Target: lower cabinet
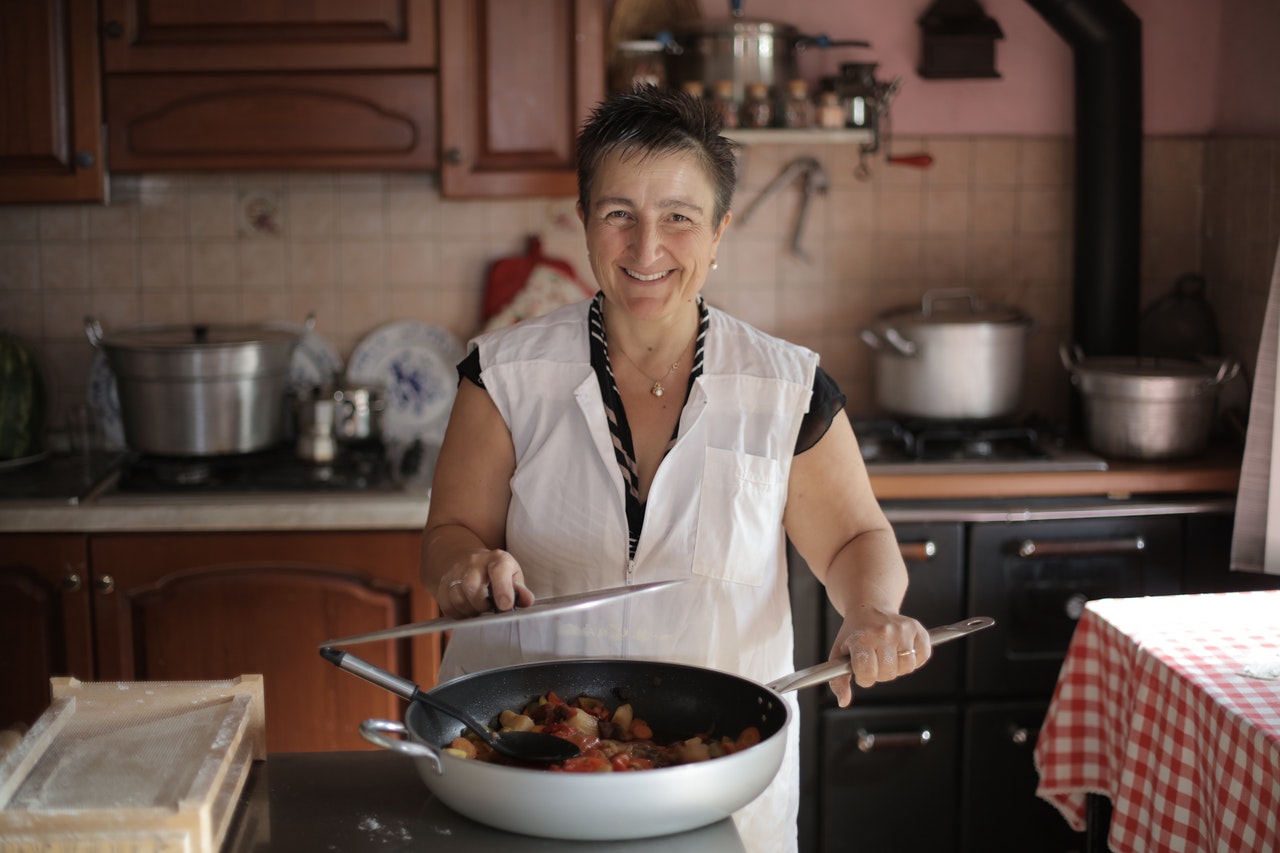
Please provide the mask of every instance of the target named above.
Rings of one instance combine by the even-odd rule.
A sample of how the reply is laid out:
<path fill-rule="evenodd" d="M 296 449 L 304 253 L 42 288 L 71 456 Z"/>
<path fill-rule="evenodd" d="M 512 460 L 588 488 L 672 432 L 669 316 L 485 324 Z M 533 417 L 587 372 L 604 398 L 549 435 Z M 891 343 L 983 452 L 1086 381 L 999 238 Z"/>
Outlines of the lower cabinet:
<path fill-rule="evenodd" d="M 270 753 L 368 748 L 357 732 L 358 723 L 369 717 L 401 718 L 404 703 L 390 694 L 336 669 L 320 657 L 318 648 L 325 640 L 437 616 L 436 605 L 418 583 L 419 532 L 358 532 L 93 535 L 88 537 L 1 536 L 0 580 L 6 595 L 1 614 L 30 612 L 16 623 L 23 637 L 5 638 L 41 652 L 16 664 L 15 682 L 25 685 L 21 702 L 0 698 L 0 724 L 33 721 L 48 703 L 48 677 L 63 674 L 96 681 L 154 681 L 222 679 L 245 673 L 263 674 L 266 694 L 267 746 Z M 440 637 L 432 635 L 353 646 L 356 655 L 427 688 L 438 680 Z M 86 656 L 76 638 L 90 637 L 91 654 Z M 67 570 L 82 553 L 83 572 Z M 43 702 L 33 702 L 31 694 L 39 688 Z M 79 587 L 69 578 L 78 573 Z"/>

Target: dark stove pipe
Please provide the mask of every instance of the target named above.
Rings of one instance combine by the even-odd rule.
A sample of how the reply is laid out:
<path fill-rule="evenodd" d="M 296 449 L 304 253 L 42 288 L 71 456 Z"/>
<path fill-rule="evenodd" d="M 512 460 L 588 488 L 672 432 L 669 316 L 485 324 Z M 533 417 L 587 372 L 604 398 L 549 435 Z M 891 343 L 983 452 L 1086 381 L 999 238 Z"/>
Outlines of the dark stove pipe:
<path fill-rule="evenodd" d="M 1026 0 L 1074 50 L 1075 91 L 1075 180 L 1073 275 L 1073 337 L 1087 355 L 1136 355 L 1140 289 L 1140 230 L 1143 122 L 1141 21 L 1121 0 Z"/>

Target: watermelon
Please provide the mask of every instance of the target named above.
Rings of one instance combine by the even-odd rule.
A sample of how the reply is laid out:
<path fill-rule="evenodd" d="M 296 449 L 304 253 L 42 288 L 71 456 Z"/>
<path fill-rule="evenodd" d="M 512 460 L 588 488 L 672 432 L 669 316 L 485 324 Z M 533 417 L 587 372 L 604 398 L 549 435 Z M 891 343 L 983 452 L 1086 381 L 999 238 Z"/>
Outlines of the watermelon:
<path fill-rule="evenodd" d="M 42 437 L 45 415 L 45 398 L 42 374 L 29 348 L 14 336 L 0 332 L 0 461 L 22 458 L 38 454 L 42 448 Z"/>

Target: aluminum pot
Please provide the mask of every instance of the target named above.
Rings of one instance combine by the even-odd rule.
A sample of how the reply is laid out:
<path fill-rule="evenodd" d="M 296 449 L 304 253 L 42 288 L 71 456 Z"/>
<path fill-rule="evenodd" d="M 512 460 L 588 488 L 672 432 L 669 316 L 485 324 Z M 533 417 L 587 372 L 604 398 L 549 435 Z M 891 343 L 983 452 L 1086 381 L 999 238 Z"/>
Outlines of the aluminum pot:
<path fill-rule="evenodd" d="M 303 332 L 275 326 L 257 325 L 202 325 L 139 327 L 106 334 L 94 318 L 86 318 L 86 332 L 91 343 L 102 348 L 116 378 L 125 440 L 129 448 L 140 453 L 175 456 L 196 456 L 254 452 L 281 442 L 291 358 Z"/>
<path fill-rule="evenodd" d="M 1205 450 L 1216 417 L 1219 387 L 1239 374 L 1241 364 L 1233 358 L 1198 361 L 1137 357 L 1084 357 L 1078 347 L 1061 346 L 1060 358 L 1082 396 L 1088 443 L 1094 451 L 1111 457 L 1141 460 L 1167 460 L 1197 456 Z"/>
<path fill-rule="evenodd" d="M 870 43 L 859 40 L 832 40 L 824 35 L 804 35 L 793 26 L 784 23 L 736 17 L 722 23 L 708 23 L 679 28 L 673 35 L 674 42 L 667 58 L 668 77 L 675 87 L 690 81 L 700 81 L 709 93 L 720 79 L 733 81 L 735 101 L 742 104 L 748 84 L 762 83 L 769 87 L 776 98 L 783 99 L 788 82 L 800 76 L 797 65 L 797 55 L 808 49 L 847 46 L 867 47 Z"/>
<path fill-rule="evenodd" d="M 1014 413 L 1020 400 L 1026 342 L 1033 321 L 1013 307 L 982 302 L 972 291 L 960 289 L 927 291 L 920 304 L 897 308 L 883 313 L 871 327 L 859 330 L 861 339 L 876 352 L 875 392 L 878 405 L 891 415 L 942 420 L 979 420 L 1006 417 Z"/>

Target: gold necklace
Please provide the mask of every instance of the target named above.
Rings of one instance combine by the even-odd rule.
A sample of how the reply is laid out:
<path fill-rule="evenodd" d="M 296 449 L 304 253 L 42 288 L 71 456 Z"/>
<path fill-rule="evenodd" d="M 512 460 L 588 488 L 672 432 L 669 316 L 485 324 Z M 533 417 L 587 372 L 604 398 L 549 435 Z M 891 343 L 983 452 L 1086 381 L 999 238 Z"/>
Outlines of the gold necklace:
<path fill-rule="evenodd" d="M 649 380 L 652 384 L 649 392 L 655 397 L 662 397 L 665 392 L 662 382 L 668 378 L 679 366 L 681 359 L 674 361 L 666 373 L 661 377 L 657 379 L 650 376 L 619 346 L 618 350 L 634 368 Z M 694 335 L 690 340 L 691 345 L 696 338 L 697 334 L 696 329 Z M 687 349 L 688 345 L 681 350 Z"/>

